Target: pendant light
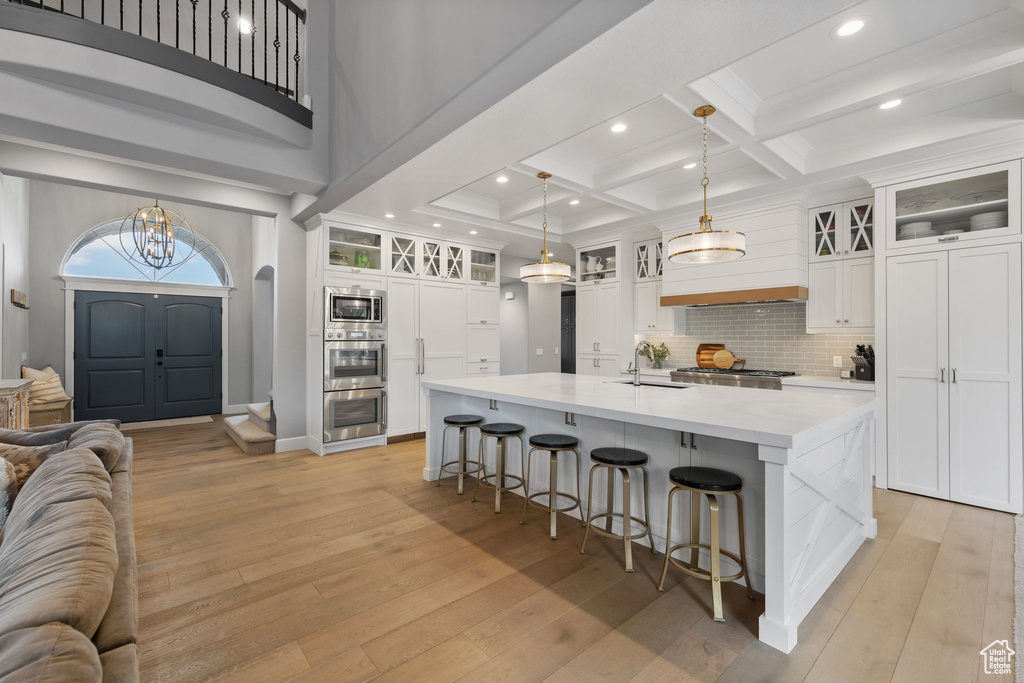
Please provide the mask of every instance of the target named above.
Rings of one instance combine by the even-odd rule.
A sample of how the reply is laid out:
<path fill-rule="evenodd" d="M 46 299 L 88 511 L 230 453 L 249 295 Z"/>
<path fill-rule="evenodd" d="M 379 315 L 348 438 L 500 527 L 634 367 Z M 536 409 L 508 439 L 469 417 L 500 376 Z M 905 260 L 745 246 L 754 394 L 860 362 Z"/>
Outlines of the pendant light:
<path fill-rule="evenodd" d="M 700 229 L 696 232 L 684 234 L 669 239 L 668 244 L 669 260 L 676 263 L 718 263 L 737 259 L 745 255 L 745 234 L 734 231 L 717 231 L 712 229 L 712 218 L 707 209 L 707 188 L 710 182 L 707 171 L 707 117 L 716 111 L 713 106 L 705 105 L 695 110 L 694 115 L 703 119 L 702 128 L 703 176 L 701 183 L 704 197 L 704 211 L 700 218 Z"/>
<path fill-rule="evenodd" d="M 129 214 L 122 222 L 119 232 L 119 240 L 126 256 L 133 262 L 159 270 L 184 263 L 195 253 L 195 235 L 188 223 L 180 214 L 161 208 L 157 200 L 153 206 L 141 208 Z"/>
<path fill-rule="evenodd" d="M 540 261 L 526 264 L 521 266 L 520 273 L 521 280 L 528 283 L 558 283 L 571 279 L 571 268 L 569 264 L 549 260 L 550 253 L 546 247 L 546 237 L 547 223 L 546 214 L 547 180 L 551 177 L 551 173 L 541 172 L 537 176 L 543 180 L 543 245 Z"/>

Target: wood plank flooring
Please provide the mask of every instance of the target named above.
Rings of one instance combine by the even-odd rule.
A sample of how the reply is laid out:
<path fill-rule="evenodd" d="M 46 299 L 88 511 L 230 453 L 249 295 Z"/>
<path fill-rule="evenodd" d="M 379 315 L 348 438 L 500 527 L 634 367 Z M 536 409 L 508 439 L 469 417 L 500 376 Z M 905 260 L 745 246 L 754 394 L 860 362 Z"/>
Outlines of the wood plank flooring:
<path fill-rule="evenodd" d="M 979 650 L 993 640 L 1012 637 L 1013 520 L 1010 515 L 889 491 L 875 491 L 879 538 L 866 542 L 801 626 L 799 646 L 786 656 L 755 639 L 763 598 L 751 602 L 739 584 L 723 586 L 727 623 L 712 621 L 708 583 L 670 571 L 664 594 L 654 588 L 662 559 L 639 547 L 634 553 L 635 575 L 622 571 L 620 545 L 596 536 L 581 556 L 579 521 L 561 517 L 558 541 L 548 539 L 545 514 L 531 508 L 525 525 L 518 525 L 521 499 L 513 496 L 500 516 L 485 502 L 474 504 L 448 483 L 439 488 L 422 481 L 423 441 L 413 441 L 320 458 L 306 451 L 245 457 L 225 435 L 219 418 L 214 423 L 135 431 L 134 500 L 140 595 L 140 667 L 143 681 L 712 681 L 996 681 L 982 672 Z"/>

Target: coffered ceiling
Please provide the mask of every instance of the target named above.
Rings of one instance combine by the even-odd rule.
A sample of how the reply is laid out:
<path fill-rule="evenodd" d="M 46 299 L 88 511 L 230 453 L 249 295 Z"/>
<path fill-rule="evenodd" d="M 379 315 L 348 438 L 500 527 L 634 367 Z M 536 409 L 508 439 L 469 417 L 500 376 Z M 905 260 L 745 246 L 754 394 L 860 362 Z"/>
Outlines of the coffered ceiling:
<path fill-rule="evenodd" d="M 657 0 L 523 89 L 544 97 L 531 103 L 529 92 L 518 92 L 342 206 L 347 211 L 369 215 L 396 214 L 399 220 L 420 224 L 446 220 L 473 226 L 496 239 L 532 249 L 539 229 L 542 221 L 540 171 L 552 172 L 548 194 L 548 226 L 554 242 L 570 242 L 598 232 L 670 226 L 694 215 L 701 197 L 701 129 L 692 109 L 707 102 L 719 109 L 709 120 L 709 196 L 717 205 L 804 189 L 811 196 L 844 188 L 867 193 L 861 173 L 970 145 L 971 137 L 999 131 L 1009 143 L 1024 138 L 1024 3 L 1008 0 L 873 0 L 841 7 L 818 3 L 819 17 L 790 11 L 789 22 L 766 23 L 752 34 L 748 22 L 758 20 L 758 3 L 746 3 L 747 16 L 731 18 L 733 31 L 709 28 L 703 42 L 667 47 L 659 41 L 674 20 L 678 41 L 687 41 L 677 2 Z M 579 90 L 574 82 L 585 69 L 615 63 L 597 90 Z M 435 170 L 427 182 L 415 176 L 443 157 L 462 162 L 458 170 Z M 593 105 L 588 111 L 557 97 L 559 87 Z M 836 28 L 853 19 L 865 22 L 862 30 L 842 38 Z M 653 80 L 654 91 L 637 86 L 636 79 Z M 898 98 L 902 103 L 887 110 L 878 105 Z M 652 53 L 657 59 L 643 59 L 625 51 Z M 727 12 L 720 2 L 705 11 Z M 725 49 L 713 40 L 738 42 Z"/>

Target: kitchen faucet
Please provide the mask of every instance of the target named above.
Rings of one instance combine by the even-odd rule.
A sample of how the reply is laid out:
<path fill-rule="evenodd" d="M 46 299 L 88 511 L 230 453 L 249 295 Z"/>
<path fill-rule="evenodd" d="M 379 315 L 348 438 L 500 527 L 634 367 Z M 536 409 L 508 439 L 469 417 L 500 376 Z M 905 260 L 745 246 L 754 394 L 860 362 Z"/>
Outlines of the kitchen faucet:
<path fill-rule="evenodd" d="M 633 370 L 634 378 L 633 382 L 634 386 L 640 386 L 640 377 L 639 366 L 641 350 L 645 347 L 653 355 L 653 346 L 649 341 L 643 340 L 636 346 Z"/>

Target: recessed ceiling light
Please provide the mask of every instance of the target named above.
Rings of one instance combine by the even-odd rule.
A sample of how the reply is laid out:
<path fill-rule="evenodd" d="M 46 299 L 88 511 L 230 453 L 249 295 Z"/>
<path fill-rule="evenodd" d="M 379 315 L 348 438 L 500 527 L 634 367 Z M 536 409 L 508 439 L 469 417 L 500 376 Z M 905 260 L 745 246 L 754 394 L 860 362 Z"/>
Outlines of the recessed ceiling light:
<path fill-rule="evenodd" d="M 835 31 L 837 36 L 844 37 L 850 36 L 858 32 L 865 27 L 865 21 L 861 19 L 854 19 L 841 24 Z"/>
<path fill-rule="evenodd" d="M 471 235 L 475 235 L 478 234 L 478 231 L 474 230 L 472 230 L 468 233 Z"/>
<path fill-rule="evenodd" d="M 879 109 L 885 110 L 890 109 L 896 107 L 900 105 L 902 101 L 901 99 L 895 99 L 883 103 L 879 105 Z"/>
<path fill-rule="evenodd" d="M 499 176 L 496 178 L 496 182 L 501 183 L 505 183 L 509 181 L 508 177 L 504 176 Z"/>
<path fill-rule="evenodd" d="M 433 222 L 432 227 L 437 228 L 441 227 L 441 224 L 439 223 L 434 223 Z"/>
<path fill-rule="evenodd" d="M 684 169 L 692 169 L 696 167 L 696 162 L 692 162 L 683 166 Z"/>
<path fill-rule="evenodd" d="M 578 205 L 580 202 L 580 200 L 576 199 L 569 202 L 570 205 Z"/>
<path fill-rule="evenodd" d="M 394 214 L 389 213 L 385 213 L 385 218 L 390 218 L 388 219 L 394 218 Z"/>
<path fill-rule="evenodd" d="M 619 123 L 611 126 L 610 131 L 617 133 L 627 130 L 627 126 L 625 124 Z"/>

